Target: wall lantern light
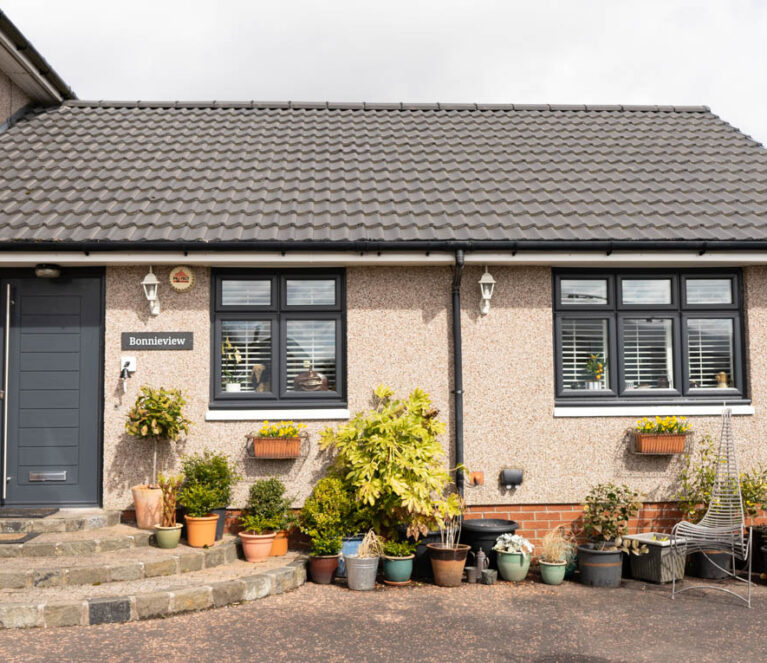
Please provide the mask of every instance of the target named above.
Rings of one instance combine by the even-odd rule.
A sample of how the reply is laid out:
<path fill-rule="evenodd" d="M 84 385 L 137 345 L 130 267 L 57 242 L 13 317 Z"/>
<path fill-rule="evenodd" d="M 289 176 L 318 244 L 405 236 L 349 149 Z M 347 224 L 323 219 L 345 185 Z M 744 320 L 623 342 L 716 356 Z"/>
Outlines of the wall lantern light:
<path fill-rule="evenodd" d="M 61 274 L 61 270 L 59 266 L 54 264 L 39 264 L 35 266 L 35 275 L 37 278 L 48 279 L 53 279 L 58 278 Z"/>
<path fill-rule="evenodd" d="M 158 297 L 158 293 L 159 281 L 152 271 L 152 267 L 150 266 L 149 271 L 141 282 L 143 287 L 144 293 L 149 304 L 151 314 L 157 316 L 160 312 L 160 303 Z"/>
<path fill-rule="evenodd" d="M 485 271 L 479 281 L 481 292 L 481 300 L 480 311 L 482 315 L 488 315 L 490 308 L 490 301 L 492 297 L 496 281 L 491 275 L 485 266 Z"/>

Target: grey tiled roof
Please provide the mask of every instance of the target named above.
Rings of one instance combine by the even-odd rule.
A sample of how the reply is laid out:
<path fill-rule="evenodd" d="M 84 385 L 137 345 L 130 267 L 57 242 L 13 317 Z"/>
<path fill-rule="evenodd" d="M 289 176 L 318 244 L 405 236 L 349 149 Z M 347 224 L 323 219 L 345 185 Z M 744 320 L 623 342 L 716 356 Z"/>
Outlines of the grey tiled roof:
<path fill-rule="evenodd" d="M 200 242 L 401 241 L 704 240 L 767 240 L 767 150 L 702 107 L 548 106 L 449 104 L 177 103 L 72 102 L 28 116 L 0 136 L 0 241 L 71 242 Z"/>

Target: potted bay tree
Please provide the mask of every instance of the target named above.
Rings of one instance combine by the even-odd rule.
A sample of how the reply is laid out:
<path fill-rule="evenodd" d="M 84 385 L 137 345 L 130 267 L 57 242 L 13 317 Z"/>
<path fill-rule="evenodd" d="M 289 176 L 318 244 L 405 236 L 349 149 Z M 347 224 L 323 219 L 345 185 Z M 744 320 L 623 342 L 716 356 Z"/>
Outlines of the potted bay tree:
<path fill-rule="evenodd" d="M 623 485 L 619 486 L 611 483 L 603 483 L 592 487 L 585 500 L 583 518 L 585 534 L 590 542 L 578 545 L 578 560 L 581 582 L 586 585 L 604 587 L 619 587 L 621 582 L 624 551 L 641 555 L 641 544 L 622 540 L 623 536 L 628 533 L 628 520 L 637 515 L 642 506 L 638 493 Z"/>
<path fill-rule="evenodd" d="M 163 441 L 171 442 L 179 438 L 182 433 L 188 433 L 190 421 L 183 416 L 183 409 L 186 402 L 180 390 L 176 389 L 153 388 L 143 385 L 135 403 L 128 413 L 125 429 L 129 436 L 142 440 L 152 442 L 153 456 L 151 481 L 131 488 L 135 507 L 137 526 L 143 529 L 152 529 L 162 521 L 162 491 L 157 481 L 157 470 L 158 442 Z"/>

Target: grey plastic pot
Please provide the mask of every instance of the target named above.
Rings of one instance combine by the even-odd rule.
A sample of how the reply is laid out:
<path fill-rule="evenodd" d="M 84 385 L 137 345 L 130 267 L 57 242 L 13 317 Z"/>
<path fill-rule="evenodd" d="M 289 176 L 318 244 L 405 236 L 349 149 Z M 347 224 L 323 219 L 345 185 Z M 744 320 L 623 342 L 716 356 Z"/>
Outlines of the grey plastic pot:
<path fill-rule="evenodd" d="M 348 587 L 353 590 L 360 591 L 374 590 L 379 561 L 379 557 L 369 558 L 360 558 L 356 556 L 345 556 Z"/>
<path fill-rule="evenodd" d="M 578 562 L 581 582 L 585 585 L 599 587 L 619 587 L 621 582 L 623 561 L 623 552 L 619 550 L 606 551 L 594 549 L 593 544 L 583 544 L 578 546 Z"/>

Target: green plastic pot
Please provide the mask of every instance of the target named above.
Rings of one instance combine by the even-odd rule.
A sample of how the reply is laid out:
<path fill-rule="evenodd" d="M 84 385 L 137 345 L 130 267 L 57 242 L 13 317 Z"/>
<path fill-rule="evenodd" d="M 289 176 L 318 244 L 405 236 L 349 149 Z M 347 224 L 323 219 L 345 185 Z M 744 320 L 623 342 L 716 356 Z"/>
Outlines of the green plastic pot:
<path fill-rule="evenodd" d="M 172 549 L 178 545 L 181 535 L 182 525 L 178 524 L 177 526 L 169 527 L 155 526 L 155 536 L 157 545 L 159 548 Z"/>
<path fill-rule="evenodd" d="M 413 569 L 413 562 L 415 555 L 412 554 L 406 557 L 397 557 L 383 556 L 383 563 L 384 577 L 388 582 L 403 583 L 409 581 L 411 577 Z"/>
<path fill-rule="evenodd" d="M 497 551 L 497 559 L 498 569 L 503 579 L 507 581 L 516 582 L 521 582 L 526 578 L 529 568 L 531 559 L 530 556 L 520 553 Z"/>
<path fill-rule="evenodd" d="M 567 567 L 567 562 L 552 563 L 540 561 L 540 571 L 543 582 L 550 585 L 560 585 L 564 580 Z"/>

